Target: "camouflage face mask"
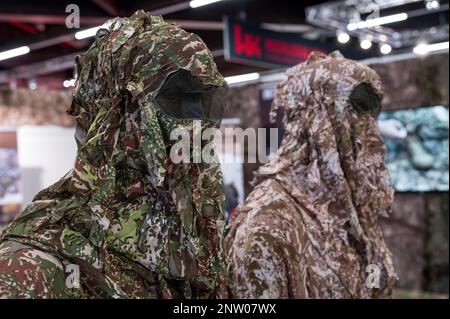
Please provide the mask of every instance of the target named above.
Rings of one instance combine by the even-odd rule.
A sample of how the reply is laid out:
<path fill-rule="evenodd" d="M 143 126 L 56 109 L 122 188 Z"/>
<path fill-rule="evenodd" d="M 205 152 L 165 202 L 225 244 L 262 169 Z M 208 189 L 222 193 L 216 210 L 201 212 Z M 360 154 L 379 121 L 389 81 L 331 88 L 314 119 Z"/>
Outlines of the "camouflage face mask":
<path fill-rule="evenodd" d="M 76 138 L 79 146 L 73 169 L 58 183 L 40 193 L 33 204 L 7 230 L 3 238 L 17 238 L 42 245 L 45 249 L 75 260 L 83 260 L 86 268 L 92 267 L 112 276 L 112 282 L 123 282 L 122 273 L 117 270 L 118 265 L 107 260 L 118 255 L 125 257 L 133 265 L 124 267 L 145 269 L 139 273 L 151 272 L 150 280 L 159 297 L 216 297 L 224 294 L 222 239 L 224 223 L 224 201 L 222 177 L 219 162 L 173 164 L 169 155 L 173 142 L 168 138 L 172 129 L 181 126 L 191 131 L 191 119 L 202 119 L 202 129 L 218 125 L 223 112 L 221 94 L 226 88 L 226 82 L 218 71 L 209 50 L 200 38 L 143 11 L 139 11 L 129 18 L 118 18 L 112 21 L 108 30 L 99 30 L 94 43 L 88 51 L 77 58 L 78 77 L 72 105 L 68 112 L 76 117 L 77 127 Z M 122 292 L 136 294 L 136 289 Z"/>
<path fill-rule="evenodd" d="M 369 83 L 361 83 L 356 86 L 353 90 L 349 97 L 349 101 L 353 108 L 361 114 L 368 113 L 378 116 L 381 110 L 381 99 L 380 97 Z"/>
<path fill-rule="evenodd" d="M 164 84 L 156 97 L 157 104 L 164 114 L 175 119 L 186 120 L 202 120 L 220 123 L 223 115 L 224 107 L 224 97 L 225 89 L 222 87 L 204 85 L 199 79 L 193 76 L 190 72 L 183 69 L 168 76 Z"/>

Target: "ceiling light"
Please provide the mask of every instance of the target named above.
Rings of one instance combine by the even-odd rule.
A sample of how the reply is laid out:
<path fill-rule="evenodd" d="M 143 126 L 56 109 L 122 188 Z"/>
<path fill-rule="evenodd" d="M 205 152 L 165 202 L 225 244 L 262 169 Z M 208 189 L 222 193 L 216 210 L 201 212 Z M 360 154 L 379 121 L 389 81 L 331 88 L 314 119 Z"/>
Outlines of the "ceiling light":
<path fill-rule="evenodd" d="M 97 26 L 99 27 L 95 27 L 88 29 L 76 32 L 75 34 L 75 38 L 78 40 L 79 40 L 90 37 L 95 36 L 97 32 L 101 27 L 102 26 Z"/>
<path fill-rule="evenodd" d="M 75 33 L 75 37 L 78 41 L 79 40 L 90 37 L 95 36 L 97 32 L 100 28 L 109 29 L 109 28 L 113 22 L 114 21 L 106 21 L 105 23 L 100 26 L 95 27 L 80 31 Z"/>
<path fill-rule="evenodd" d="M 30 80 L 29 81 L 29 89 L 34 90 L 37 88 L 37 83 L 36 79 L 32 79 Z"/>
<path fill-rule="evenodd" d="M 66 80 L 63 82 L 63 86 L 66 88 L 68 88 L 74 86 L 75 86 L 76 79 L 69 79 L 71 80 Z"/>
<path fill-rule="evenodd" d="M 191 0 L 189 4 L 191 8 L 196 8 L 213 3 L 221 1 L 222 0 Z"/>
<path fill-rule="evenodd" d="M 427 53 L 427 44 L 423 43 L 419 44 L 413 48 L 413 51 L 414 53 L 419 55 L 423 55 Z"/>
<path fill-rule="evenodd" d="M 371 48 L 372 44 L 372 42 L 371 41 L 367 39 L 362 39 L 360 43 L 360 47 L 365 50 L 367 50 Z"/>
<path fill-rule="evenodd" d="M 392 51 L 392 47 L 388 44 L 385 43 L 380 46 L 380 52 L 383 54 L 388 54 Z"/>
<path fill-rule="evenodd" d="M 427 0 L 426 3 L 426 7 L 428 10 L 432 10 L 437 9 L 440 7 L 440 2 L 436 0 Z"/>
<path fill-rule="evenodd" d="M 1 52 L 0 53 L 0 61 L 8 59 L 22 55 L 26 54 L 30 52 L 30 48 L 27 46 L 24 46 Z"/>
<path fill-rule="evenodd" d="M 353 31 L 359 29 L 368 28 L 381 25 L 397 22 L 406 20 L 409 16 L 405 13 L 398 13 L 400 14 L 396 14 L 377 18 L 369 19 L 368 20 L 351 23 L 347 25 L 347 29 L 351 31 Z"/>
<path fill-rule="evenodd" d="M 225 80 L 226 80 L 228 84 L 233 84 L 243 82 L 258 80 L 260 78 L 260 74 L 258 73 L 248 73 L 250 74 L 245 74 L 234 76 L 226 77 Z"/>
<path fill-rule="evenodd" d="M 350 36 L 346 33 L 345 32 L 342 32 L 338 33 L 337 39 L 339 43 L 345 44 L 346 43 L 350 40 Z"/>
<path fill-rule="evenodd" d="M 427 44 L 423 43 L 419 44 L 415 47 L 414 47 L 413 51 L 415 54 L 422 55 L 427 54 L 431 52 L 449 49 L 449 42 L 447 41 L 448 42 L 443 42 L 431 44 Z"/>

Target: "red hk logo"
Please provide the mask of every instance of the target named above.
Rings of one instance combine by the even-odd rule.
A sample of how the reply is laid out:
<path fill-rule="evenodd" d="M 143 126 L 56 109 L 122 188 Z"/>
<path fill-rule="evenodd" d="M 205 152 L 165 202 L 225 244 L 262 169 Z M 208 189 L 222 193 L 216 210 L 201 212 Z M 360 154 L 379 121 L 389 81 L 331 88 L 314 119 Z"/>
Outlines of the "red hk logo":
<path fill-rule="evenodd" d="M 236 54 L 243 54 L 248 57 L 262 57 L 262 50 L 260 44 L 261 40 L 261 36 L 249 34 L 242 31 L 242 27 L 239 25 L 235 25 L 233 29 L 234 29 L 235 47 Z"/>

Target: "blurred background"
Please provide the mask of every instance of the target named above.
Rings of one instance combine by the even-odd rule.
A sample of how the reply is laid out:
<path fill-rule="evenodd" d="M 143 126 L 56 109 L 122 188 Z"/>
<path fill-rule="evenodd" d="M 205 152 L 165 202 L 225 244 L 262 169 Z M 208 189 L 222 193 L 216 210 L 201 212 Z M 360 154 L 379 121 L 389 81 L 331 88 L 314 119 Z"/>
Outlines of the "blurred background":
<path fill-rule="evenodd" d="M 76 151 L 73 119 L 65 113 L 71 102 L 71 95 L 76 77 L 73 58 L 90 46 L 99 27 L 112 17 L 129 16 L 140 9 L 159 15 L 200 36 L 212 51 L 219 69 L 230 85 L 223 127 L 254 128 L 277 128 L 282 138 L 281 114 L 275 123 L 270 123 L 268 114 L 277 83 L 283 79 L 286 68 L 304 61 L 311 51 L 331 52 L 339 49 L 346 57 L 358 60 L 376 70 L 381 77 L 386 93 L 383 103 L 384 110 L 379 119 L 380 127 L 388 149 L 386 160 L 396 191 L 392 217 L 381 222 L 400 277 L 395 297 L 448 297 L 449 285 L 449 160 L 448 155 L 449 111 L 448 1 L 430 0 L 292 1 L 258 0 L 151 0 L 78 0 L 66 1 L 22 0 L 0 2 L 0 228 L 8 223 L 31 201 L 38 191 L 54 183 L 71 168 Z M 250 181 L 258 164 L 234 164 L 223 165 L 227 199 L 227 214 L 232 215 L 235 208 L 251 190 Z M 242 159 L 249 155 L 246 144 L 236 145 L 236 141 L 226 141 L 227 149 L 237 148 Z M 261 139 L 257 142 L 269 149 L 269 140 Z"/>

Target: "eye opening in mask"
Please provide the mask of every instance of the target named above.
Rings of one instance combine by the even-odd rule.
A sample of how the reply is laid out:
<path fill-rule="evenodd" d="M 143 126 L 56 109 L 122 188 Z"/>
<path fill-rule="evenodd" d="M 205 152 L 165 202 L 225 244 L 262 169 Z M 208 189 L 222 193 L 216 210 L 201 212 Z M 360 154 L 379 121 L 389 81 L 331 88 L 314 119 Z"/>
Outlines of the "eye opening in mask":
<path fill-rule="evenodd" d="M 381 111 L 381 99 L 372 86 L 368 83 L 361 83 L 354 88 L 351 94 L 349 99 L 350 103 L 355 110 L 360 113 L 369 113 L 373 114 L 377 116 Z"/>
<path fill-rule="evenodd" d="M 156 103 L 164 114 L 171 117 L 179 119 L 189 119 L 210 120 L 216 122 L 220 122 L 222 118 L 224 110 L 224 103 L 226 88 L 203 84 L 203 82 L 188 71 L 182 69 L 169 75 L 156 97 Z"/>

